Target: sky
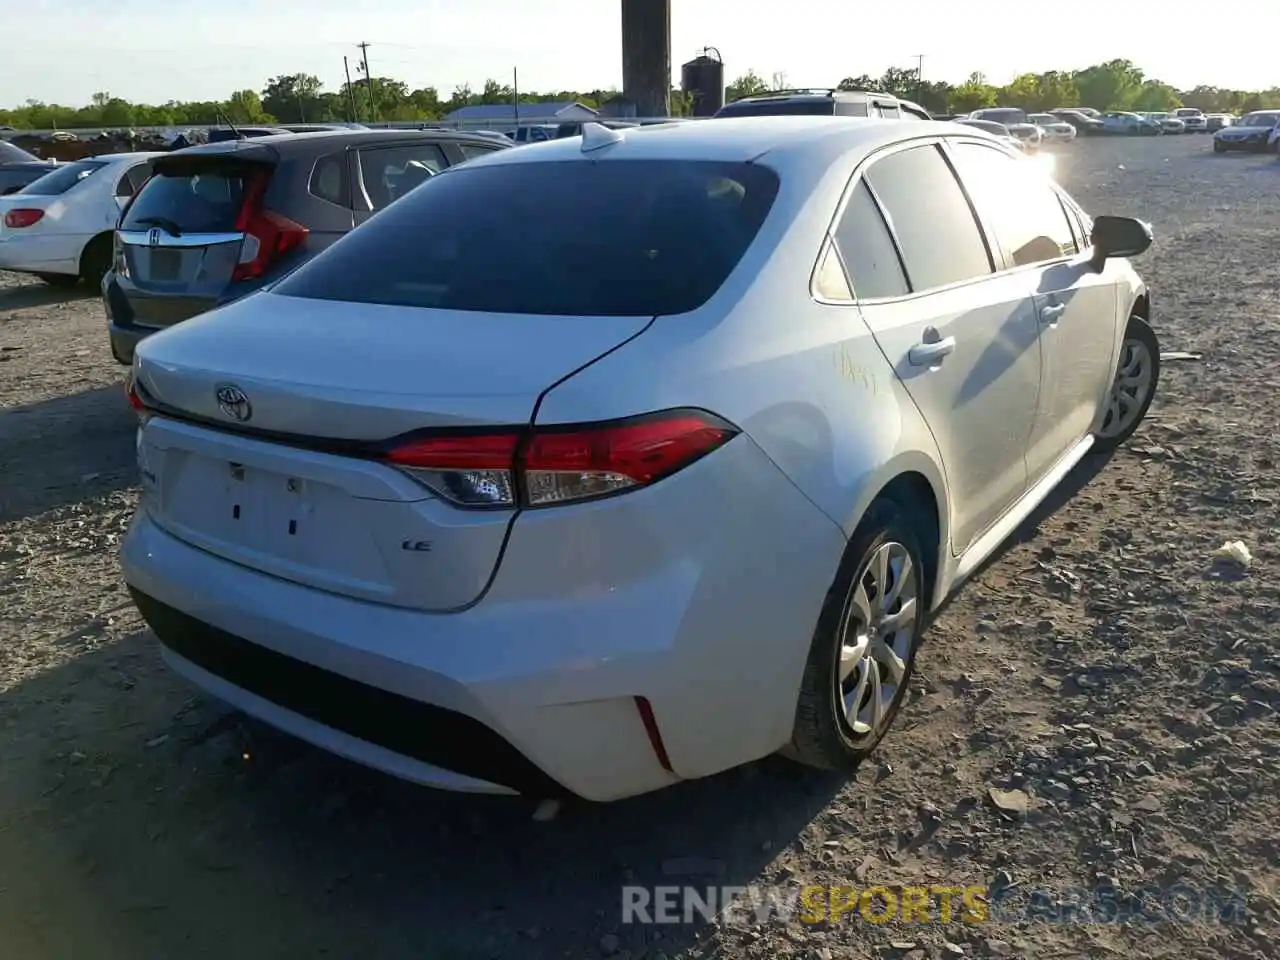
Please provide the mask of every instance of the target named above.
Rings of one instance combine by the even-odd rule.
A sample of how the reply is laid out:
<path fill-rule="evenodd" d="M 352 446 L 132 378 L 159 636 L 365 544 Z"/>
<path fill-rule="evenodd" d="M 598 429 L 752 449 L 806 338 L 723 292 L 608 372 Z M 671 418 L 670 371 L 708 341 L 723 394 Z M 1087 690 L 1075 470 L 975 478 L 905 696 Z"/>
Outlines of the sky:
<path fill-rule="evenodd" d="M 80 106 L 99 90 L 136 102 L 225 99 L 234 89 L 261 89 L 273 75 L 301 72 L 317 74 L 331 91 L 343 81 L 343 56 L 350 57 L 353 78 L 361 41 L 367 41 L 371 73 L 403 80 L 413 88 L 433 85 L 446 97 L 459 83 L 478 88 L 491 76 L 507 83 L 517 67 L 521 90 L 596 89 L 622 86 L 619 0 L 364 0 L 219 0 L 215 3 L 165 0 L 13 0 L 1 31 L 6 41 L 0 61 L 0 105 L 17 106 L 29 99 Z M 1232 43 L 1229 30 L 1218 43 L 1206 44 L 1191 7 L 1175 8 L 1155 0 L 1076 0 L 1054 5 L 1002 0 L 971 0 L 961 7 L 946 0 L 900 0 L 882 6 L 835 0 L 672 0 L 672 64 L 677 85 L 680 65 L 710 44 L 721 52 L 729 81 L 751 68 L 766 79 L 780 72 L 791 87 L 833 86 L 845 76 L 882 73 L 889 65 L 914 69 L 922 54 L 924 79 L 960 81 L 974 70 L 1001 84 L 1021 72 L 1072 69 L 1115 58 L 1129 58 L 1151 76 L 1185 89 L 1200 83 L 1253 90 L 1280 85 L 1280 59 Z M 1273 8 L 1259 0 L 1215 0 L 1212 22 L 1239 25 L 1257 21 L 1260 11 Z"/>

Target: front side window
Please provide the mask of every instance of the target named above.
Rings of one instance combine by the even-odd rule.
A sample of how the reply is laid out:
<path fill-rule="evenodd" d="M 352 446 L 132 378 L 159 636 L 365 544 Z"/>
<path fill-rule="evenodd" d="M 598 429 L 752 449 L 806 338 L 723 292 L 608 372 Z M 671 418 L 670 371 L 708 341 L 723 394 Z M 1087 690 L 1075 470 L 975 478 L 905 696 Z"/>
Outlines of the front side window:
<path fill-rule="evenodd" d="M 919 292 L 992 274 L 993 268 L 984 238 L 952 170 L 936 145 L 909 148 L 874 161 L 864 176 L 882 207 L 902 255 L 911 289 Z"/>
<path fill-rule="evenodd" d="M 573 161 L 462 165 L 435 178 L 338 241 L 275 288 L 279 295 L 352 302 L 526 315 L 647 316 L 685 313 L 703 305 L 724 283 L 758 235 L 780 187 L 776 173 L 756 163 L 683 160 Z"/>
<path fill-rule="evenodd" d="M 952 156 L 958 173 L 981 216 L 991 226 L 1014 267 L 1058 260 L 1078 252 L 1071 227 L 1058 194 L 1034 166 L 1021 159 L 981 144 L 958 142 L 951 145 Z"/>

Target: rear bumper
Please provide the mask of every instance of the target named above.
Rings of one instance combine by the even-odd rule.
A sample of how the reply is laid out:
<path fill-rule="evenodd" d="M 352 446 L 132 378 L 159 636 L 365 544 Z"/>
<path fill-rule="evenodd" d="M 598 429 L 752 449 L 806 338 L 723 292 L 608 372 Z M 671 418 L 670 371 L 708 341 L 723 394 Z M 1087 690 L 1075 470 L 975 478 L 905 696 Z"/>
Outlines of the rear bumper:
<path fill-rule="evenodd" d="M 128 365 L 132 363 L 135 348 L 140 341 L 166 327 L 138 323 L 133 303 L 113 271 L 109 271 L 104 277 L 101 289 L 107 320 L 109 337 L 112 353 L 117 362 Z M 183 319 L 188 319 L 237 300 L 259 288 L 260 284 L 251 284 L 237 287 L 217 298 L 190 298 L 189 311 Z"/>
<path fill-rule="evenodd" d="M 78 275 L 80 267 L 79 262 L 81 253 L 90 237 L 77 235 L 27 235 L 7 230 L 0 237 L 0 269 L 17 272 L 50 273 Z"/>
<path fill-rule="evenodd" d="M 731 456 L 724 469 L 704 477 L 663 497 L 668 517 L 626 501 L 663 493 L 660 487 L 581 507 L 584 520 L 575 533 L 549 511 L 518 518 L 492 586 L 482 600 L 463 612 L 435 614 L 357 600 L 284 581 L 226 561 L 176 539 L 140 510 L 121 549 L 123 575 L 173 667 L 216 697 L 322 748 L 407 780 L 444 789 L 550 795 L 563 791 L 594 801 L 613 800 L 715 773 L 775 752 L 790 739 L 798 689 L 815 622 L 844 548 L 844 535 L 744 437 L 719 452 Z M 656 746 L 636 698 L 649 703 L 662 748 Z M 728 476 L 740 477 L 746 496 L 725 491 Z M 678 536 L 688 552 L 673 556 L 671 541 Z M 710 515 L 716 534 L 695 518 Z M 661 549 L 669 561 L 649 566 Z"/>

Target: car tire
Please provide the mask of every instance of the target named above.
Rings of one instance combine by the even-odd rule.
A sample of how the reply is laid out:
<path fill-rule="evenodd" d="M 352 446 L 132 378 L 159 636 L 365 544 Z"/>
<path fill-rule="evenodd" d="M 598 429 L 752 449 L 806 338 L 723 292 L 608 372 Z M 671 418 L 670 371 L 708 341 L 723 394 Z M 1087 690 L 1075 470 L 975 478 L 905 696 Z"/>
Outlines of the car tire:
<path fill-rule="evenodd" d="M 927 617 L 927 568 L 923 562 L 919 536 L 901 507 L 890 499 L 876 500 L 849 541 L 841 566 L 829 591 L 812 640 L 798 698 L 792 739 L 783 754 L 813 768 L 851 772 L 874 750 L 891 725 L 903 701 L 914 670 L 915 656 Z M 886 641 L 878 630 L 895 617 L 901 617 L 900 629 Z M 856 695 L 859 704 L 851 723 L 848 710 Z"/>
<path fill-rule="evenodd" d="M 36 276 L 45 283 L 56 288 L 70 288 L 76 286 L 79 282 L 81 278 L 77 275 L 59 274 L 49 273 L 37 273 Z"/>
<path fill-rule="evenodd" d="M 86 246 L 80 257 L 80 277 L 85 283 L 95 286 L 100 285 L 104 276 L 111 267 L 113 255 L 113 237 L 109 234 L 102 234 L 92 239 Z"/>
<path fill-rule="evenodd" d="M 1213 145 L 1213 149 L 1215 153 L 1221 154 L 1226 152 L 1226 147 L 1222 143 L 1215 141 Z"/>
<path fill-rule="evenodd" d="M 1157 336 L 1148 322 L 1135 313 L 1129 318 L 1113 378 L 1106 400 L 1104 418 L 1095 435 L 1094 450 L 1107 454 L 1122 445 L 1136 430 L 1146 416 L 1158 387 L 1160 371 L 1160 350 Z"/>

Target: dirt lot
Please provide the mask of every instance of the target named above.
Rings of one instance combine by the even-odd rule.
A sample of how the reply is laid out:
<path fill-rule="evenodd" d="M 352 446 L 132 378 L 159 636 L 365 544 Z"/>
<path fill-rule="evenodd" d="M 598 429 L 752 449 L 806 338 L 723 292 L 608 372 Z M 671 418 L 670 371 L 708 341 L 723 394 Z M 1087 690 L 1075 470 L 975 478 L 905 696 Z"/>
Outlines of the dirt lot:
<path fill-rule="evenodd" d="M 1280 554 L 1279 550 L 1280 289 L 1275 264 L 1280 166 L 1273 158 L 1211 155 L 1207 137 L 1082 141 L 1061 153 L 1059 177 L 1092 212 L 1132 213 L 1154 221 L 1158 245 L 1138 263 L 1154 292 L 1154 322 L 1166 348 L 1202 353 L 1202 361 L 1169 362 L 1150 421 L 1112 462 L 1087 462 L 1009 550 L 957 596 L 932 630 L 912 700 L 877 757 L 851 784 L 804 773 L 778 760 L 614 806 L 566 810 L 550 822 L 534 822 L 531 802 L 443 795 L 394 782 L 271 733 L 198 696 L 167 672 L 123 591 L 114 555 L 135 501 L 131 424 L 96 298 L 67 299 L 36 282 L 0 273 L 0 956 L 17 958 L 330 957 L 409 958 L 950 956 L 1256 958 L 1280 956 Z M 1024 906 L 1036 890 L 1090 887 L 1114 885 L 1124 903 L 1142 887 L 1185 885 L 1176 920 L 1089 925 L 1010 917 L 981 924 L 877 925 L 854 915 L 837 924 L 699 922 L 647 928 L 619 923 L 622 884 L 989 884 Z M 1244 895 L 1248 914 L 1232 923 L 1187 919 L 1199 891 Z M 1213 567 L 1212 551 L 1238 537 L 1255 553 L 1247 571 Z M 1021 789 L 1032 809 L 1001 816 L 990 789 Z"/>

